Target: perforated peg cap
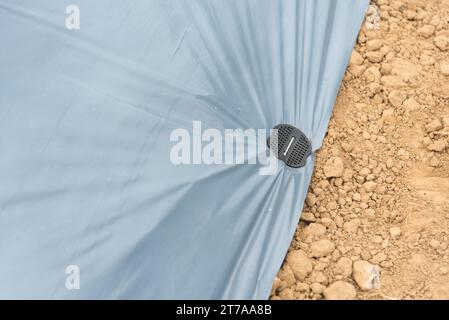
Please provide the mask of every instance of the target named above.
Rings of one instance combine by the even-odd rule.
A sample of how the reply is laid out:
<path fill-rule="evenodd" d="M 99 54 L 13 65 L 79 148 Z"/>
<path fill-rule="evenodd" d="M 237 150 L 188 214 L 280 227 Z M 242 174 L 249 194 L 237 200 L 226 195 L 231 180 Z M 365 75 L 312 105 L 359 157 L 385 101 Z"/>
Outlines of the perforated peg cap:
<path fill-rule="evenodd" d="M 306 163 L 308 156 L 312 154 L 312 149 L 310 141 L 304 133 L 299 129 L 293 126 L 286 124 L 279 124 L 273 128 L 274 130 L 270 137 L 267 140 L 268 146 L 277 158 L 285 163 L 288 167 L 298 168 L 303 167 Z"/>

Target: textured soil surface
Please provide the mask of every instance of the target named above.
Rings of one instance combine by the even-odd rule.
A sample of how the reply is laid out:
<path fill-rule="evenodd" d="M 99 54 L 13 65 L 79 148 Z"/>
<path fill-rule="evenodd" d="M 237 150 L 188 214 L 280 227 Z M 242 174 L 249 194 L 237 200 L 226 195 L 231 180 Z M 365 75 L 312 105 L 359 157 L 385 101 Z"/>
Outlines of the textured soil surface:
<path fill-rule="evenodd" d="M 316 168 L 300 223 L 283 266 L 273 284 L 272 299 L 449 299 L 449 0 L 374 0 L 360 34 L 341 88 L 327 136 L 321 149 L 317 154 Z M 380 25 L 374 19 L 380 16 Z"/>

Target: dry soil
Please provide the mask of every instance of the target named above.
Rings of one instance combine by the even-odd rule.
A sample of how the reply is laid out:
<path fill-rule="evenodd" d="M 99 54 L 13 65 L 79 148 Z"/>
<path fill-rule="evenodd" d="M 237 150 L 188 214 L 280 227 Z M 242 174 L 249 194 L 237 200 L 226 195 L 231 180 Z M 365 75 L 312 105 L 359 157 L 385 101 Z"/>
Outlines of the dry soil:
<path fill-rule="evenodd" d="M 272 299 L 449 299 L 449 0 L 378 0 L 372 2 L 369 20 L 363 25 L 341 88 L 327 135 L 317 157 L 316 167 L 300 223 L 283 266 L 273 284 Z M 376 29 L 375 21 L 371 19 L 378 9 L 380 13 L 380 29 Z"/>

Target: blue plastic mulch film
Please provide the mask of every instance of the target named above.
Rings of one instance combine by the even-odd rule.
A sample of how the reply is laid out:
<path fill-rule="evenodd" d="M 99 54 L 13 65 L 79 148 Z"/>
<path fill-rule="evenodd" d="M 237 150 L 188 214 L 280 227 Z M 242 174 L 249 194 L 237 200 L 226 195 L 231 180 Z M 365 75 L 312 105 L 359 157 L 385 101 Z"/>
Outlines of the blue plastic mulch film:
<path fill-rule="evenodd" d="M 168 299 L 264 299 L 268 298 L 273 280 L 282 263 L 297 225 L 313 169 L 313 156 L 308 157 L 305 166 L 293 169 L 276 159 L 279 166 L 274 174 L 260 174 L 260 165 L 192 162 L 179 164 L 172 161 L 173 143 L 171 136 L 180 130 L 194 136 L 195 126 L 220 132 L 230 129 L 271 129 L 282 123 L 300 129 L 309 140 L 315 152 L 321 145 L 338 91 L 369 0 L 162 0 L 140 1 L 90 0 L 0 0 L 0 298 L 83 299 Z M 224 153 L 239 156 L 239 149 L 225 149 Z"/>

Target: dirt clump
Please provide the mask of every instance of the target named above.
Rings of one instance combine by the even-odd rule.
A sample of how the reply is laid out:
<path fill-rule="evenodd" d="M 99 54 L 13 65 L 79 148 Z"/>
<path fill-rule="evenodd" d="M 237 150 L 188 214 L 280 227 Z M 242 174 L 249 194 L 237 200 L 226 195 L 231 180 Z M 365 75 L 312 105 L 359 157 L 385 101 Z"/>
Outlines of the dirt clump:
<path fill-rule="evenodd" d="M 329 300 L 350 300 L 355 298 L 356 296 L 356 291 L 353 285 L 347 282 L 341 281 L 337 281 L 324 290 L 323 293 L 326 299 Z"/>
<path fill-rule="evenodd" d="M 377 0 L 372 2 L 367 19 L 361 30 L 346 73 L 323 146 L 318 152 L 315 169 L 302 216 L 285 262 L 273 284 L 271 299 L 449 299 L 449 0 Z"/>

